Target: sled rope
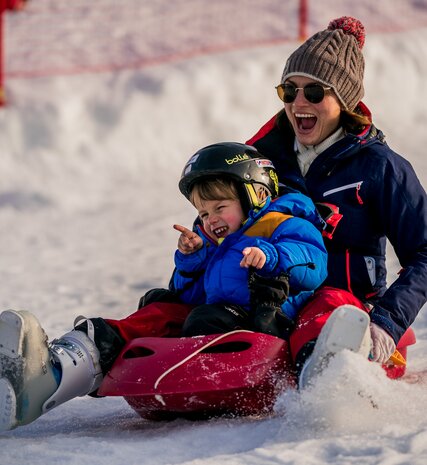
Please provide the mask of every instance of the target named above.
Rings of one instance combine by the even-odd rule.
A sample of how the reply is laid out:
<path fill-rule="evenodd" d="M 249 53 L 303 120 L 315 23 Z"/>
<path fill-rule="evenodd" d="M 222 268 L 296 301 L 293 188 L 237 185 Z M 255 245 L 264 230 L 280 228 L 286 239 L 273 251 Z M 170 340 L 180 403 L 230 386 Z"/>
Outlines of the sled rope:
<path fill-rule="evenodd" d="M 154 384 L 154 389 L 156 389 L 161 381 L 168 375 L 173 371 L 187 362 L 201 352 L 210 346 L 214 344 L 220 340 L 233 334 L 245 332 L 248 333 L 252 333 L 252 331 L 246 330 L 236 330 L 223 334 L 222 334 L 204 345 L 199 348 L 179 362 L 169 368 L 159 376 Z"/>

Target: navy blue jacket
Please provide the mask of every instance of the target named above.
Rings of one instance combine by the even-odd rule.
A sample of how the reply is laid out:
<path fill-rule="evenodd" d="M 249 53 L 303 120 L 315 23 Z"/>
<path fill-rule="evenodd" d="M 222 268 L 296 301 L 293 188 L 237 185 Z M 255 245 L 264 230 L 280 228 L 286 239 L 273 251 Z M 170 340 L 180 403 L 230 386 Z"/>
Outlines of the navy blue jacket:
<path fill-rule="evenodd" d="M 271 120 L 247 143 L 254 146 L 274 163 L 280 181 L 310 196 L 314 202 L 326 202 L 338 206 L 343 217 L 338 224 L 332 239 L 325 239 L 328 255 L 328 277 L 325 284 L 350 291 L 363 301 L 372 303 L 371 320 L 386 330 L 397 342 L 416 317 L 427 298 L 427 196 L 410 163 L 390 149 L 385 142 L 383 134 L 372 125 L 358 135 L 348 134 L 319 155 L 313 162 L 304 179 L 299 168 L 294 148 L 294 134 L 283 111 Z M 390 241 L 402 267 L 398 277 L 387 290 L 385 257 L 386 249 L 386 237 Z M 369 112 L 362 103 L 361 109 Z"/>
<path fill-rule="evenodd" d="M 213 242 L 200 228 L 198 233 L 204 240 L 204 247 L 191 254 L 182 254 L 178 249 L 175 254 L 176 269 L 172 279 L 172 289 L 179 294 L 182 301 L 193 305 L 217 303 L 233 304 L 241 306 L 247 311 L 251 311 L 248 283 L 248 269 L 239 266 L 243 256 L 242 252 L 245 247 L 259 247 L 265 254 L 267 259 L 264 267 L 256 272 L 265 276 L 277 276 L 285 272 L 294 265 L 315 264 L 315 269 L 305 266 L 298 266 L 290 270 L 290 295 L 281 310 L 291 319 L 295 318 L 296 314 L 313 292 L 325 279 L 327 271 L 327 255 L 321 233 L 314 224 L 319 223 L 319 218 L 312 200 L 298 192 L 290 192 L 271 202 L 269 198 L 264 207 L 257 211 L 253 210 L 249 212 L 249 218 L 239 230 L 228 236 L 219 245 Z"/>

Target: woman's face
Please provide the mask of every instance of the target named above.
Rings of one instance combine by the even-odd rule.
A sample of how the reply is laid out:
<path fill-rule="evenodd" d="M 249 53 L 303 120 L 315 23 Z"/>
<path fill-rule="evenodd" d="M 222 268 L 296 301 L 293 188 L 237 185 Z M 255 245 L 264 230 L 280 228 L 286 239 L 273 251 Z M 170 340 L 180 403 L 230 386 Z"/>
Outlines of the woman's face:
<path fill-rule="evenodd" d="M 303 90 L 299 90 L 293 103 L 284 103 L 286 113 L 295 133 L 297 140 L 304 145 L 318 145 L 335 131 L 339 125 L 341 109 L 341 104 L 333 91 L 329 90 L 325 91 L 325 96 L 321 102 L 315 104 L 310 102 L 305 98 Z M 285 82 L 301 88 L 310 83 L 315 83 L 316 81 L 310 78 L 303 76 L 293 76 Z"/>

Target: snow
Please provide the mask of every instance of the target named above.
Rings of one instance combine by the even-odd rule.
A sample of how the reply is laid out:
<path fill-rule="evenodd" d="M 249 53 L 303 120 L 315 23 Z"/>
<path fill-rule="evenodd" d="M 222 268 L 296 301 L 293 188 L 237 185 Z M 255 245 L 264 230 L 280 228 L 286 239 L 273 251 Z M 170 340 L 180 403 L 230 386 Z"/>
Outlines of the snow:
<path fill-rule="evenodd" d="M 120 318 L 135 310 L 139 297 L 149 288 L 166 286 L 173 266 L 172 258 L 177 239 L 174 222 L 190 226 L 195 214 L 176 186 L 184 162 L 200 147 L 223 140 L 245 141 L 281 107 L 274 90 L 286 58 L 297 44 L 291 43 L 206 56 L 134 71 L 35 79 L 12 79 L 7 84 L 8 107 L 0 111 L 0 195 L 0 308 L 28 309 L 38 317 L 52 339 L 68 330 L 78 315 Z M 268 465 L 351 465 L 424 465 L 427 460 L 427 393 L 425 384 L 388 380 L 379 367 L 347 352 L 335 358 L 317 385 L 301 394 L 290 390 L 279 399 L 273 417 L 265 418 L 216 419 L 200 422 L 181 420 L 161 424 L 140 419 L 121 398 L 78 398 L 50 412 L 32 424 L 0 435 L 0 464 L 114 465 L 118 464 L 181 465 Z M 366 69 L 366 102 L 373 112 L 376 124 L 386 133 L 390 146 L 412 163 L 425 187 L 427 183 L 425 148 L 427 144 L 425 82 L 427 71 L 427 28 L 392 34 L 369 34 L 365 47 Z M 409 350 L 409 373 L 427 370 L 427 315 L 424 308 L 413 326 L 419 342 Z M 393 281 L 400 266 L 389 251 L 389 280 Z"/>

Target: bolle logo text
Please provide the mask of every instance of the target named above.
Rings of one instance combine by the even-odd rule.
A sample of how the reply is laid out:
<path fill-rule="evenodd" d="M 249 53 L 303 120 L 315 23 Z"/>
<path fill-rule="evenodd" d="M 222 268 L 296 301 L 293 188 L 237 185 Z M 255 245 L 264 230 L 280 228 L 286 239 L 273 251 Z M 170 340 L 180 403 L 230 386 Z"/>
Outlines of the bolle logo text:
<path fill-rule="evenodd" d="M 250 158 L 247 154 L 239 155 L 241 154 L 237 155 L 231 159 L 225 159 L 226 163 L 229 165 L 242 161 L 247 160 Z"/>

